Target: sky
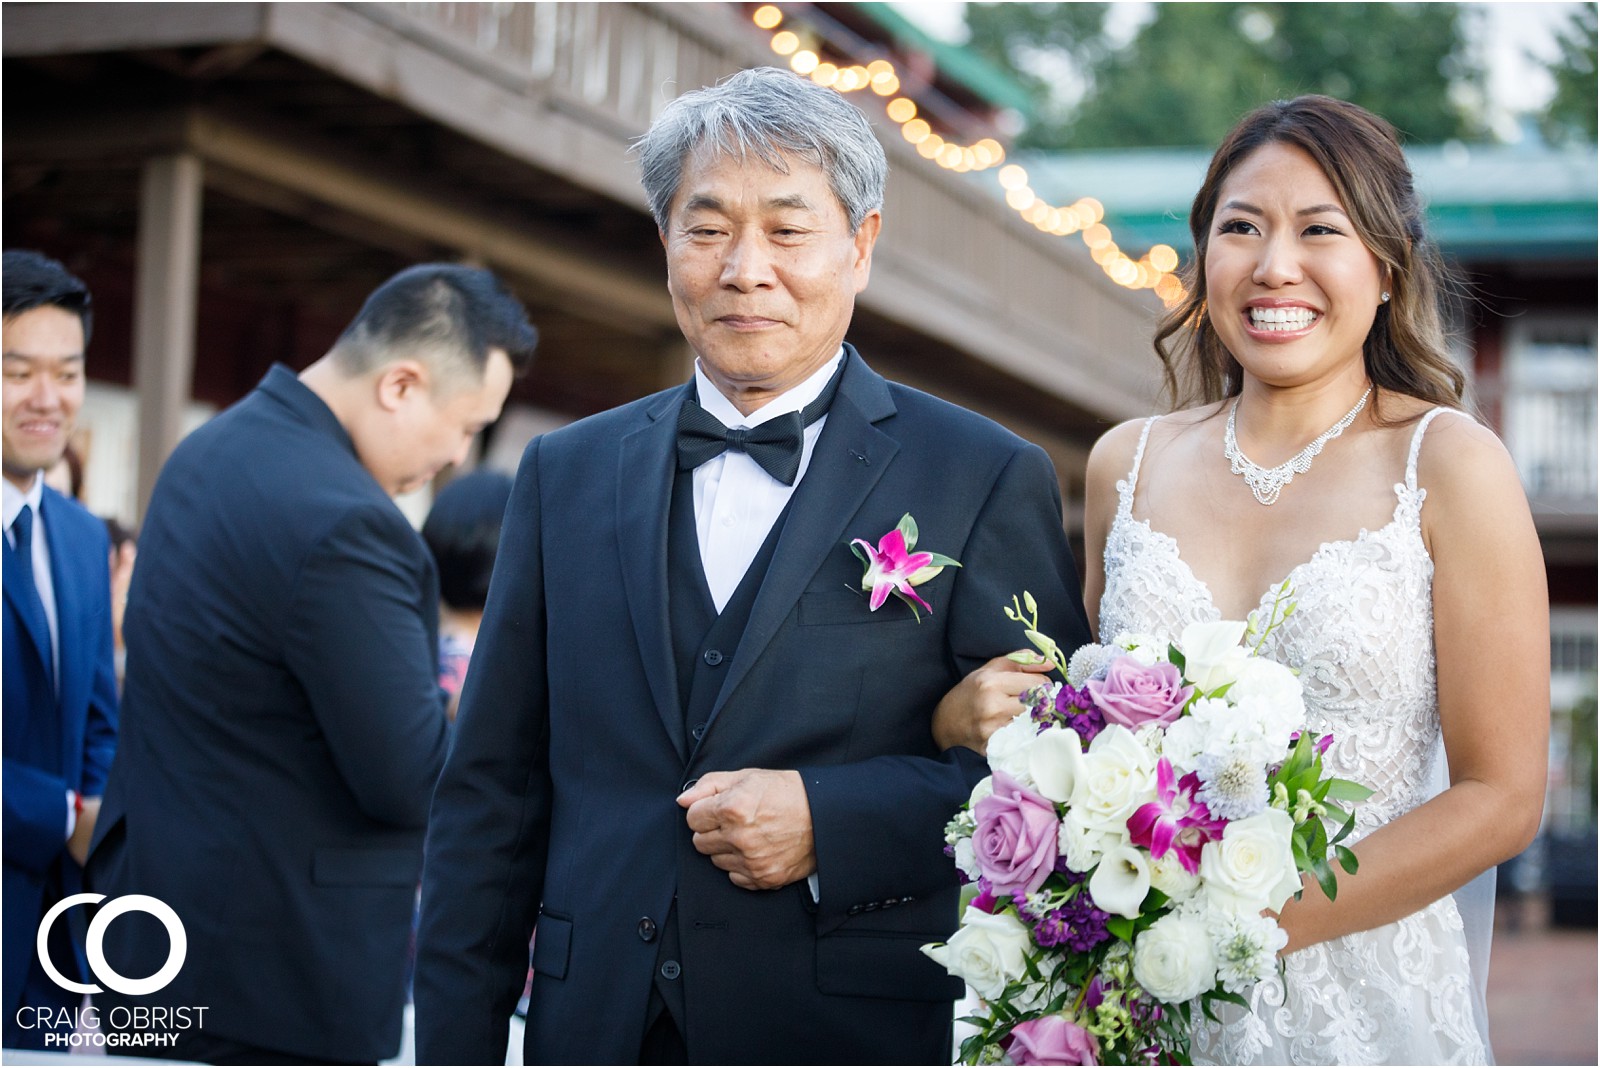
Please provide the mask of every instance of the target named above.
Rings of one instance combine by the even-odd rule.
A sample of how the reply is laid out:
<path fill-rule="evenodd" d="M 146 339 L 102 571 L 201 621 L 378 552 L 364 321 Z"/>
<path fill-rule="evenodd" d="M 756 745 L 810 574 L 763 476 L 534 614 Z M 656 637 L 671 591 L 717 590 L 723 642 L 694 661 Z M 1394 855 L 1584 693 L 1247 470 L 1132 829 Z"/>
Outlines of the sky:
<path fill-rule="evenodd" d="M 1540 66 L 1529 59 L 1527 53 L 1548 57 L 1556 54 L 1556 32 L 1579 3 L 1519 2 L 1462 4 L 1485 11 L 1487 18 L 1473 21 L 1481 28 L 1479 44 L 1488 60 L 1491 125 L 1503 140 L 1514 140 L 1519 136 L 1516 115 L 1540 110 L 1554 93 L 1554 83 Z M 891 3 L 897 11 L 939 37 L 955 41 L 965 40 L 962 13 L 966 3 L 935 0 Z M 1112 28 L 1131 36 L 1148 17 L 1153 4 L 1141 2 L 1118 3 L 1111 16 Z"/>

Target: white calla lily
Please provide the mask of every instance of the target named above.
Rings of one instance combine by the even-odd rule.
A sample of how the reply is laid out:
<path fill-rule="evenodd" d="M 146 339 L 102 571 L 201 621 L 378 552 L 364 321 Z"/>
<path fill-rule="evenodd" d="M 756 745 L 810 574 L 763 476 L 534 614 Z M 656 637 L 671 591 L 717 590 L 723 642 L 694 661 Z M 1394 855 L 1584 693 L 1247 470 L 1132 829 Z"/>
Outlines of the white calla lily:
<path fill-rule="evenodd" d="M 1089 881 L 1089 891 L 1096 905 L 1105 911 L 1133 919 L 1139 917 L 1142 904 L 1151 887 L 1151 875 L 1148 863 L 1142 851 L 1130 845 L 1123 845 L 1112 849 L 1104 855 Z"/>

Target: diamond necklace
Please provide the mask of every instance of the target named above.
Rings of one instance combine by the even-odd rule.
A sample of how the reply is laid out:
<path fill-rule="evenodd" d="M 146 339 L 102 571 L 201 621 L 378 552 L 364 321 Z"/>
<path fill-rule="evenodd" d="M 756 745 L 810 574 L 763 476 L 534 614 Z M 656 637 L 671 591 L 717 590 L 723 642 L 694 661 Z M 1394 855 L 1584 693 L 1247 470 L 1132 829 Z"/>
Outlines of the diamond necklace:
<path fill-rule="evenodd" d="M 1309 469 L 1313 460 L 1329 441 L 1341 435 L 1363 409 L 1372 391 L 1371 385 L 1348 413 L 1289 460 L 1270 469 L 1259 466 L 1241 452 L 1236 439 L 1236 416 L 1239 398 L 1233 403 L 1226 425 L 1224 439 L 1224 457 L 1230 461 L 1230 469 L 1233 474 L 1242 475 L 1256 500 L 1265 507 L 1276 503 L 1283 487 L 1291 483 L 1296 474 L 1305 474 Z"/>

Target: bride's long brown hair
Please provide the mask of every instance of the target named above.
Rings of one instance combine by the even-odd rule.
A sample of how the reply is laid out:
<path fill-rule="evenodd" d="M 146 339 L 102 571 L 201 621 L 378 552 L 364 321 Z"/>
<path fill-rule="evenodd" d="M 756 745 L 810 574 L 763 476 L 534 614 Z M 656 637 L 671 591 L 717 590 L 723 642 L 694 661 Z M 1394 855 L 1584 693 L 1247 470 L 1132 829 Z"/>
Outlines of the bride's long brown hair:
<path fill-rule="evenodd" d="M 1464 408 L 1465 374 L 1450 356 L 1440 303 L 1443 289 L 1452 283 L 1422 225 L 1422 211 L 1396 131 L 1388 122 L 1356 105 L 1327 96 L 1308 95 L 1264 105 L 1242 118 L 1215 153 L 1190 211 L 1190 228 L 1196 252 L 1181 276 L 1189 296 L 1163 316 L 1153 343 L 1163 365 L 1168 398 L 1175 408 L 1221 401 L 1242 391 L 1242 368 L 1223 344 L 1209 319 L 1204 264 L 1220 188 L 1238 164 L 1256 149 L 1273 142 L 1303 149 L 1316 161 L 1338 194 L 1359 238 L 1389 270 L 1391 299 L 1379 308 L 1363 347 L 1367 376 L 1380 388 L 1449 407 Z"/>

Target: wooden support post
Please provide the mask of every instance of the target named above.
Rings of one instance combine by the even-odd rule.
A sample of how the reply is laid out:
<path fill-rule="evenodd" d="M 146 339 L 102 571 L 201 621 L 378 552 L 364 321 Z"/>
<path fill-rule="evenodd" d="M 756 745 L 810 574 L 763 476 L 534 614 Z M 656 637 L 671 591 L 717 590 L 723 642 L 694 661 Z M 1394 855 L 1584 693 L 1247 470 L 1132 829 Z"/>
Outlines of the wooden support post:
<path fill-rule="evenodd" d="M 202 182 L 202 166 L 198 157 L 186 152 L 152 157 L 144 165 L 141 183 L 135 286 L 133 382 L 139 405 L 138 510 L 142 518 L 162 464 L 181 438 L 192 387 L 198 297 Z"/>

